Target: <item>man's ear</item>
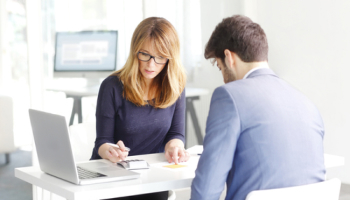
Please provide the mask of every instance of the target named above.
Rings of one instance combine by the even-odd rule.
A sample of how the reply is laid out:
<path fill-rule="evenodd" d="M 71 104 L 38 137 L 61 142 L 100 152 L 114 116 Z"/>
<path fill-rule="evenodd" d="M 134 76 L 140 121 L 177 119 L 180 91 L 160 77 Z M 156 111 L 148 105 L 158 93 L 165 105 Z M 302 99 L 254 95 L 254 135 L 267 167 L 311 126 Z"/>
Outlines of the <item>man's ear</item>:
<path fill-rule="evenodd" d="M 234 53 L 227 49 L 224 50 L 224 51 L 226 63 L 227 67 L 232 68 L 234 67 L 235 63 L 235 59 L 233 53 L 234 55 Z"/>

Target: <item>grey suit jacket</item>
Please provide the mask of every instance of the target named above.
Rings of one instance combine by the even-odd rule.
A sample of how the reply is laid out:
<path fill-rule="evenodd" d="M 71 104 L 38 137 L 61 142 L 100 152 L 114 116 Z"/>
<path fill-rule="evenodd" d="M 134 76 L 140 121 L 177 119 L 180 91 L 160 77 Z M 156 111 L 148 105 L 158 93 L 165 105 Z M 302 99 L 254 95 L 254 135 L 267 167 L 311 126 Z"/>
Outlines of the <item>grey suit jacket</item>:
<path fill-rule="evenodd" d="M 234 81 L 217 88 L 214 92 L 211 101 L 209 115 L 207 121 L 206 133 L 203 146 L 204 150 L 199 162 L 192 185 L 191 199 L 218 199 L 226 182 L 227 186 L 227 192 L 226 199 L 235 200 L 244 200 L 249 192 L 255 190 L 287 187 L 308 184 L 323 181 L 325 176 L 323 144 L 324 128 L 322 119 L 315 105 L 298 91 L 279 78 L 269 69 L 259 69 L 250 74 L 246 79 Z"/>

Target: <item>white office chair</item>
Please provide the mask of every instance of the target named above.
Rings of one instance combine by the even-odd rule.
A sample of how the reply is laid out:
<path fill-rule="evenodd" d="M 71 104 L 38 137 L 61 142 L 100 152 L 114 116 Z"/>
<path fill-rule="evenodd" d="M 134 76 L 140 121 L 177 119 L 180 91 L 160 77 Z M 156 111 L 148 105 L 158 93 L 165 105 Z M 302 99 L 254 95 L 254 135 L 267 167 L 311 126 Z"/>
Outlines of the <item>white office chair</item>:
<path fill-rule="evenodd" d="M 92 152 L 93 147 L 94 149 L 94 144 L 96 136 L 96 126 L 94 122 L 84 122 L 86 123 L 75 124 L 70 126 L 70 136 L 71 144 L 74 156 L 76 162 L 87 161 L 91 158 Z"/>
<path fill-rule="evenodd" d="M 10 161 L 10 153 L 16 150 L 17 148 L 15 144 L 14 138 L 13 115 L 13 100 L 11 96 L 5 95 L 0 94 L 0 153 L 5 153 L 6 163 L 7 165 Z"/>
<path fill-rule="evenodd" d="M 74 156 L 76 162 L 87 161 L 90 159 L 96 136 L 96 124 L 92 122 L 85 122 L 78 124 L 74 124 L 70 126 L 70 138 Z M 170 190 L 168 200 L 175 200 L 176 196 L 174 191 Z"/>
<path fill-rule="evenodd" d="M 322 182 L 307 185 L 291 187 L 275 189 L 265 190 L 258 190 L 250 192 L 247 196 L 245 200 L 314 200 L 312 199 L 319 200 L 338 200 L 339 196 L 341 183 L 339 179 L 336 178 Z"/>

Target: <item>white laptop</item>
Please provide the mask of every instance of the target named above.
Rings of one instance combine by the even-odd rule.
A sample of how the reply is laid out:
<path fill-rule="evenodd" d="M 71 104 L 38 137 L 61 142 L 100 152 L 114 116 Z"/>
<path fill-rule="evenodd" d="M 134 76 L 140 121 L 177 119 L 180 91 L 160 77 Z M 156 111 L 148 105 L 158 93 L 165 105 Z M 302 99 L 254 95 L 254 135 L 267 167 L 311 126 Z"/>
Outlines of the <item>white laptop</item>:
<path fill-rule="evenodd" d="M 117 165 L 110 162 L 96 161 L 89 161 L 82 163 L 76 164 L 74 158 L 70 141 L 68 127 L 64 116 L 57 115 L 36 110 L 29 109 L 29 113 L 39 162 L 41 170 L 46 173 L 51 175 L 79 185 L 82 185 L 98 183 L 115 181 L 139 178 L 141 174 L 131 171 L 129 171 Z M 86 149 L 86 151 L 91 151 L 91 149 Z"/>

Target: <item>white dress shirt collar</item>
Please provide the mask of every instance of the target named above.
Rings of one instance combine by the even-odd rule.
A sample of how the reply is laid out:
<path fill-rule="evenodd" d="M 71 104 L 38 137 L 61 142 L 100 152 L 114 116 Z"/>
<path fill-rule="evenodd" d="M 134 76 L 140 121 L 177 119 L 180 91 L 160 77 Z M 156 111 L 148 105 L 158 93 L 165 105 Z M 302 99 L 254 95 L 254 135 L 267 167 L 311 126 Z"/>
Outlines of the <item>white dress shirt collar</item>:
<path fill-rule="evenodd" d="M 269 68 L 268 65 L 261 65 L 263 66 L 256 67 L 247 72 L 243 78 L 244 79 L 245 79 L 253 72 L 259 69 L 268 68 Z"/>

